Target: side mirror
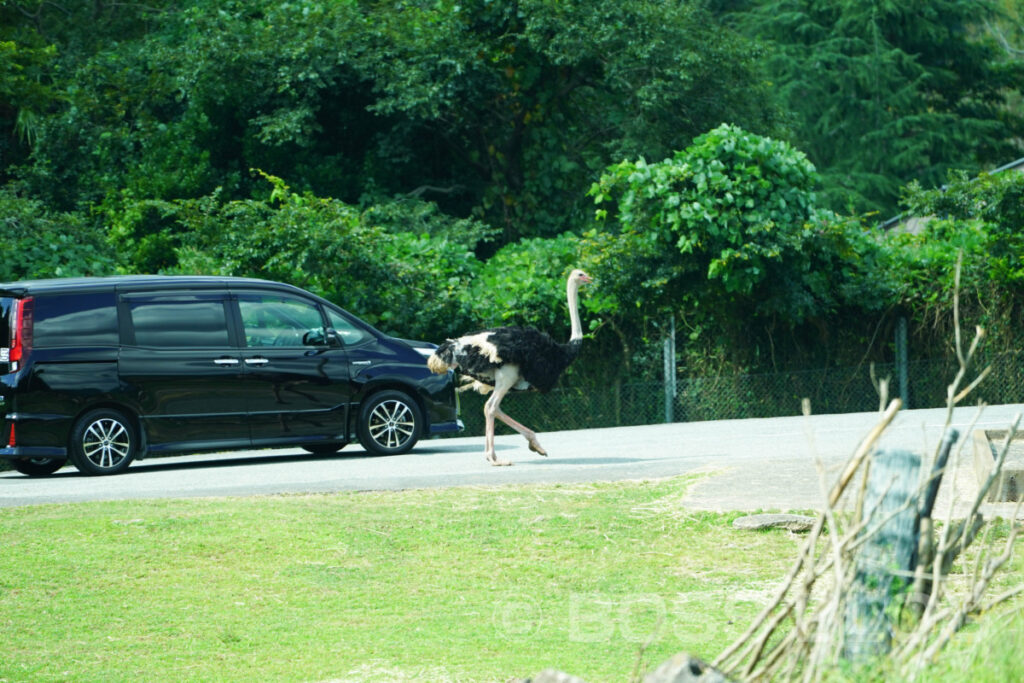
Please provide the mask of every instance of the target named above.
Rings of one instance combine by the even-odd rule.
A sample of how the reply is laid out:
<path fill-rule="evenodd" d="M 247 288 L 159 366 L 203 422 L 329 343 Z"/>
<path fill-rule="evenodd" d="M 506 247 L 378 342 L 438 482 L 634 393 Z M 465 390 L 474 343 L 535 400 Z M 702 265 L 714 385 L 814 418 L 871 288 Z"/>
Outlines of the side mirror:
<path fill-rule="evenodd" d="M 344 346 L 340 335 L 335 328 L 329 327 L 325 329 L 327 345 L 331 347 L 340 348 Z"/>
<path fill-rule="evenodd" d="M 332 345 L 330 341 L 331 338 L 329 330 L 325 330 L 321 328 L 314 329 L 310 329 L 303 334 L 302 340 L 303 346 L 319 346 Z"/>

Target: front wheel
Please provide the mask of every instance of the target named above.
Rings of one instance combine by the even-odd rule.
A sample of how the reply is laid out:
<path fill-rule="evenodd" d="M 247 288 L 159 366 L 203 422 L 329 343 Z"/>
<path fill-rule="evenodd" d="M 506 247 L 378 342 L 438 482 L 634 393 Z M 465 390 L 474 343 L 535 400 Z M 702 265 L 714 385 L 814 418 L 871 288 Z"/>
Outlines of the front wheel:
<path fill-rule="evenodd" d="M 11 460 L 11 465 L 16 471 L 29 476 L 47 476 L 53 474 L 65 464 L 65 460 L 41 457 L 37 458 L 23 458 Z"/>
<path fill-rule="evenodd" d="M 369 453 L 377 455 L 394 455 L 408 452 L 418 440 L 423 427 L 423 418 L 418 404 L 404 392 L 391 390 L 373 394 L 361 408 L 357 431 L 360 443 Z"/>
<path fill-rule="evenodd" d="M 103 475 L 120 473 L 127 468 L 134 458 L 138 450 L 138 438 L 134 424 L 120 412 L 108 409 L 99 409 L 88 412 L 77 421 L 72 429 L 70 447 L 70 459 L 82 473 L 90 475 Z"/>

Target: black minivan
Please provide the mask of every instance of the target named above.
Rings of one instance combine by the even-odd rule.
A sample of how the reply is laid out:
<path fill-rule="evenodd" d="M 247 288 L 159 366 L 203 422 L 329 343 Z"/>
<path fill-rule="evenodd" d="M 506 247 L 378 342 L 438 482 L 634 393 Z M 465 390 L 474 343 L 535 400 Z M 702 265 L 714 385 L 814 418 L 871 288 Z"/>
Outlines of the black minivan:
<path fill-rule="evenodd" d="M 435 345 L 390 337 L 322 298 L 290 285 L 257 279 L 204 276 L 126 276 L 28 281 L 0 284 L 0 453 L 18 472 L 38 476 L 52 474 L 69 460 L 84 474 L 111 474 L 123 471 L 135 459 L 167 453 L 296 446 L 317 454 L 331 454 L 356 438 L 370 454 L 404 454 L 423 436 L 459 431 L 458 404 L 452 376 L 431 374 L 424 361 Z"/>

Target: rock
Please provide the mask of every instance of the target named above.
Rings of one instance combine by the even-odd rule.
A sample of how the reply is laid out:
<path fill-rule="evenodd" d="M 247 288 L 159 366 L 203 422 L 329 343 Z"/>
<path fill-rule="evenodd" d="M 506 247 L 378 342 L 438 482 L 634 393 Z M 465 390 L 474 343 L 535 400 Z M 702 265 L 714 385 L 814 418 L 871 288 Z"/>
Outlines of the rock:
<path fill-rule="evenodd" d="M 731 679 L 701 660 L 686 653 L 679 653 L 644 677 L 643 683 L 731 683 Z"/>
<path fill-rule="evenodd" d="M 802 515 L 784 514 L 760 514 L 746 516 L 738 518 L 733 522 L 733 527 L 737 529 L 750 530 L 759 530 L 771 528 L 781 528 L 796 532 L 807 532 L 815 525 L 816 518 Z"/>

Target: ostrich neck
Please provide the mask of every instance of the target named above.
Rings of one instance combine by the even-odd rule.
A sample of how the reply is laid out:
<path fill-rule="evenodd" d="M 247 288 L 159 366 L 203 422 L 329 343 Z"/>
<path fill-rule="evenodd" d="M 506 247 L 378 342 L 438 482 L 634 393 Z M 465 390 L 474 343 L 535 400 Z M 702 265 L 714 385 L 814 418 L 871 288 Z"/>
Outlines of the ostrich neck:
<path fill-rule="evenodd" d="M 571 329 L 570 342 L 582 340 L 583 334 L 578 308 L 578 282 L 570 280 L 567 285 L 567 298 L 571 324 Z"/>

